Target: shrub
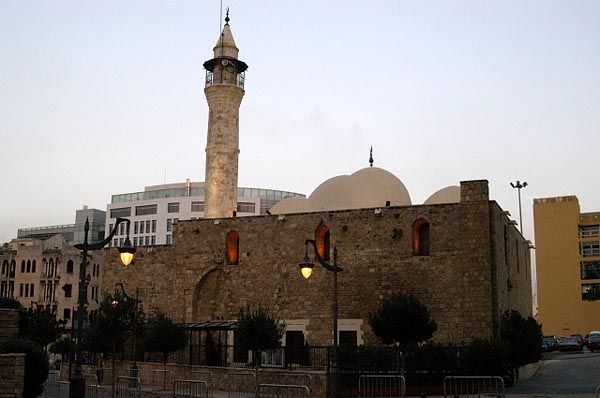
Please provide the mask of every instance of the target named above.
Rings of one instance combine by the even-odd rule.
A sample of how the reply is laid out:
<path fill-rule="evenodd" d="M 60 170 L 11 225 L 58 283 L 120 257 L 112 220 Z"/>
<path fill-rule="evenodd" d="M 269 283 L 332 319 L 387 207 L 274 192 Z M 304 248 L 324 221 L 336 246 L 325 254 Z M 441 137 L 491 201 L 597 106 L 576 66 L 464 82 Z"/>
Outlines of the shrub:
<path fill-rule="evenodd" d="M 505 341 L 509 348 L 509 355 L 510 363 L 516 367 L 535 362 L 541 359 L 542 334 L 541 327 L 533 317 L 524 318 L 518 311 L 507 311 L 503 316 L 501 322 L 501 340 Z"/>
<path fill-rule="evenodd" d="M 498 340 L 487 340 L 475 339 L 465 348 L 462 358 L 464 372 L 470 375 L 503 376 L 505 372 L 509 356 L 506 343 Z"/>

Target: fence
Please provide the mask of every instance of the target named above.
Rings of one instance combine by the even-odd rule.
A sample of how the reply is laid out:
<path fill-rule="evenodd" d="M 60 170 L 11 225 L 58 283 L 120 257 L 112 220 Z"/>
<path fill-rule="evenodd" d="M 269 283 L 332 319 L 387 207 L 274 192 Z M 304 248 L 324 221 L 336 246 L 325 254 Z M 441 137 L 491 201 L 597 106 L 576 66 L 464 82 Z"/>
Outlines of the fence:
<path fill-rule="evenodd" d="M 85 397 L 88 398 L 96 398 L 98 397 L 98 393 L 99 385 L 97 377 L 95 374 L 84 374 L 86 390 L 85 393 Z"/>
<path fill-rule="evenodd" d="M 460 398 L 493 397 L 505 397 L 505 389 L 504 380 L 498 376 L 447 376 L 444 380 L 444 397 Z"/>
<path fill-rule="evenodd" d="M 359 398 L 401 398 L 405 396 L 406 390 L 406 385 L 405 378 L 400 375 L 361 375 L 359 379 Z"/>
<path fill-rule="evenodd" d="M 116 384 L 116 394 L 117 398 L 140 398 L 141 394 L 141 386 L 140 379 L 135 377 L 118 376 Z"/>
<path fill-rule="evenodd" d="M 206 381 L 190 380 L 175 380 L 173 384 L 173 398 L 209 398 L 209 389 L 208 385 Z"/>
<path fill-rule="evenodd" d="M 280 398 L 310 398 L 310 391 L 308 387 L 299 385 L 271 384 L 260 384 L 259 387 L 259 397 Z"/>
<path fill-rule="evenodd" d="M 60 381 L 60 372 L 51 370 L 45 383 L 44 384 L 44 390 L 42 396 L 46 398 L 56 398 L 60 397 L 61 384 Z"/>
<path fill-rule="evenodd" d="M 156 392 L 159 391 L 167 391 L 171 384 L 172 374 L 173 372 L 170 370 L 152 370 L 152 391 Z"/>
<path fill-rule="evenodd" d="M 232 372 L 228 374 L 228 398 L 251 398 L 255 397 L 257 380 L 255 372 Z"/>

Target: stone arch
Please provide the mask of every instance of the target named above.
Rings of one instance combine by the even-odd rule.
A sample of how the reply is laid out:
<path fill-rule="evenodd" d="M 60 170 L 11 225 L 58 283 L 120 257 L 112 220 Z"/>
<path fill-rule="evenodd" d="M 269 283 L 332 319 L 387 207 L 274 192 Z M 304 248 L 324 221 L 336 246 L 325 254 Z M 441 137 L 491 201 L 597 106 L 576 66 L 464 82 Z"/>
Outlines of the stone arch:
<path fill-rule="evenodd" d="M 420 256 L 426 256 L 430 254 L 430 241 L 429 222 L 422 218 L 418 218 L 413 224 L 413 254 Z"/>
<path fill-rule="evenodd" d="M 330 231 L 327 225 L 321 224 L 316 228 L 315 233 L 315 239 L 317 250 L 320 256 L 326 261 L 330 260 Z"/>
<path fill-rule="evenodd" d="M 232 318 L 232 314 L 229 313 L 228 308 L 231 298 L 225 272 L 219 268 L 213 268 L 204 275 L 197 284 L 194 290 L 192 306 L 192 322 L 197 322 Z"/>

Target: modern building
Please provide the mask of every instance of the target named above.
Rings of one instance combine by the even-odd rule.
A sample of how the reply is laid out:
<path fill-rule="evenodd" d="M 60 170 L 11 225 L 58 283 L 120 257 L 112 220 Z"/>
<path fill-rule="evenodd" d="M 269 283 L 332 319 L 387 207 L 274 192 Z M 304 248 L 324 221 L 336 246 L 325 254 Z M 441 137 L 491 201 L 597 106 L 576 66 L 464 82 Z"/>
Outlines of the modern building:
<path fill-rule="evenodd" d="M 74 224 L 25 228 L 18 229 L 17 238 L 32 238 L 45 240 L 55 235 L 60 234 L 64 237 L 68 244 L 72 245 L 83 242 L 84 238 L 84 225 L 87 218 L 89 221 L 89 230 L 88 241 L 94 242 L 103 240 L 105 235 L 105 225 L 106 213 L 101 210 L 88 208 L 87 206 L 83 206 L 83 209 L 76 211 L 75 220 Z"/>
<path fill-rule="evenodd" d="M 111 202 L 107 207 L 106 216 L 106 224 L 111 232 L 117 217 L 126 217 L 131 221 L 130 228 L 130 240 L 134 246 L 148 246 L 168 244 L 172 244 L 173 225 L 180 221 L 201 218 L 205 217 L 205 184 L 201 182 L 187 182 L 144 187 L 145 191 L 113 195 Z M 274 205 L 285 198 L 305 198 L 302 194 L 291 192 L 260 188 L 238 187 L 236 193 L 237 199 L 236 216 L 247 216 L 265 214 Z M 122 245 L 127 235 L 126 224 L 121 224 L 119 230 L 115 235 L 111 246 L 118 246 Z M 232 216 L 233 212 L 227 215 Z"/>
<path fill-rule="evenodd" d="M 557 197 L 535 199 L 533 204 L 536 254 L 538 319 L 542 325 L 544 334 L 560 336 L 568 336 L 572 334 L 586 334 L 593 330 L 600 330 L 600 265 L 600 212 L 588 213 L 581 213 L 577 196 Z"/>

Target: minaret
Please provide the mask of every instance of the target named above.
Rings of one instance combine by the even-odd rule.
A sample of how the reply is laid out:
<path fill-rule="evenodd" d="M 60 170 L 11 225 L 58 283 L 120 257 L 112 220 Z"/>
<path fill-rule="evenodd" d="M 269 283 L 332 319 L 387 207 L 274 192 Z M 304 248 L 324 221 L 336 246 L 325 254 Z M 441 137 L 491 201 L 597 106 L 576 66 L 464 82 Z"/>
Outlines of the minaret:
<path fill-rule="evenodd" d="M 244 81 L 247 65 L 238 59 L 238 51 L 229 24 L 229 10 L 224 22 L 226 22 L 214 50 L 214 58 L 205 62 L 204 67 L 206 71 L 205 93 L 209 108 L 209 114 L 206 151 L 205 186 L 205 198 L 204 217 L 209 218 L 217 218 L 232 217 L 237 208 L 238 157 L 239 151 L 239 108 L 245 92 L 244 87 Z"/>

